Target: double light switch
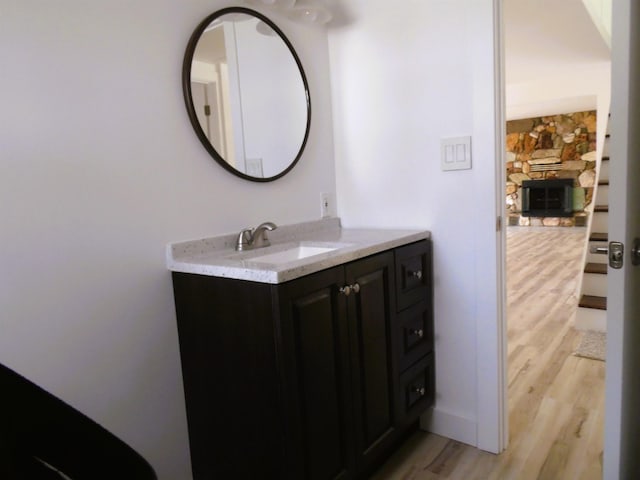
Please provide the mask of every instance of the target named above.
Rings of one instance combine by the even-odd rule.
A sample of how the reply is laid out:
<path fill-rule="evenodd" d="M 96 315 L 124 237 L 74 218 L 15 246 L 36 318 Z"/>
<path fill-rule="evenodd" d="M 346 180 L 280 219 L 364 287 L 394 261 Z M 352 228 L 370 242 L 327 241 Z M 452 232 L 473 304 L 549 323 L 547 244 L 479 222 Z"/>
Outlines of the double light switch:
<path fill-rule="evenodd" d="M 441 167 L 443 171 L 455 170 L 471 169 L 471 136 L 466 136 L 464 137 L 455 137 L 443 139 L 441 141 Z"/>

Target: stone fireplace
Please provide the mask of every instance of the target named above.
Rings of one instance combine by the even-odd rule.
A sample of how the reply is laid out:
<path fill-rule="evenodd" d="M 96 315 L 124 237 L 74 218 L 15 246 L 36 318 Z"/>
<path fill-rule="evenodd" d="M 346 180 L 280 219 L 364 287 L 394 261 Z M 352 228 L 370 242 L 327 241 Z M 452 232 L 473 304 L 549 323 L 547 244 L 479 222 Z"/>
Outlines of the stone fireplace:
<path fill-rule="evenodd" d="M 596 146 L 596 111 L 587 111 L 508 121 L 506 143 L 506 199 L 509 225 L 534 226 L 585 226 L 592 199 L 595 180 Z"/>

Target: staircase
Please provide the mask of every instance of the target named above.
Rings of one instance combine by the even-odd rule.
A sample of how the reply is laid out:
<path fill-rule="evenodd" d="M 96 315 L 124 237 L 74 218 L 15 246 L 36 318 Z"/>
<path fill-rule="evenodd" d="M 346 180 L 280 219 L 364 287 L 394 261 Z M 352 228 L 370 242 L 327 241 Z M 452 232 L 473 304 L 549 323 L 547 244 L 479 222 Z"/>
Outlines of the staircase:
<path fill-rule="evenodd" d="M 605 139 L 598 177 L 598 185 L 594 192 L 593 209 L 588 240 L 588 249 L 586 257 L 579 304 L 575 319 L 575 328 L 579 330 L 592 330 L 606 332 L 607 284 L 608 255 L 592 253 L 596 247 L 608 247 L 608 219 L 609 203 L 608 199 L 609 181 L 609 148 L 610 136 L 607 131 Z"/>

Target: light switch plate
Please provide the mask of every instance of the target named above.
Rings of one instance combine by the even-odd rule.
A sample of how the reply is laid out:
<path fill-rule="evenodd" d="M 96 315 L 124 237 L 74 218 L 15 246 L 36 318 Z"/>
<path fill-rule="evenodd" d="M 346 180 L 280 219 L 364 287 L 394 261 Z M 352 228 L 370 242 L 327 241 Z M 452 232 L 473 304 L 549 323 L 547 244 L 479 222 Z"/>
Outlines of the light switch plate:
<path fill-rule="evenodd" d="M 462 137 L 441 138 L 441 167 L 443 171 L 458 170 L 471 169 L 471 136 L 464 136 Z"/>

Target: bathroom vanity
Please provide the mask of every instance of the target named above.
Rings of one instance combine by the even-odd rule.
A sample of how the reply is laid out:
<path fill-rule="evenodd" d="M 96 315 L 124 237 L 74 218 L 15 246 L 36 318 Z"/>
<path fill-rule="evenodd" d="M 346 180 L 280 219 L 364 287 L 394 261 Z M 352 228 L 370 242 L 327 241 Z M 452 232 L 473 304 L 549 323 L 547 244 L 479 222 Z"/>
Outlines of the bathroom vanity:
<path fill-rule="evenodd" d="M 284 227 L 268 233 L 272 246 L 244 252 L 235 252 L 233 235 L 168 245 L 167 262 L 173 277 L 193 473 L 195 479 L 229 478 L 248 479 L 365 479 L 417 425 L 418 416 L 434 403 L 434 381 L 431 239 L 427 231 L 342 229 L 337 218 Z"/>

